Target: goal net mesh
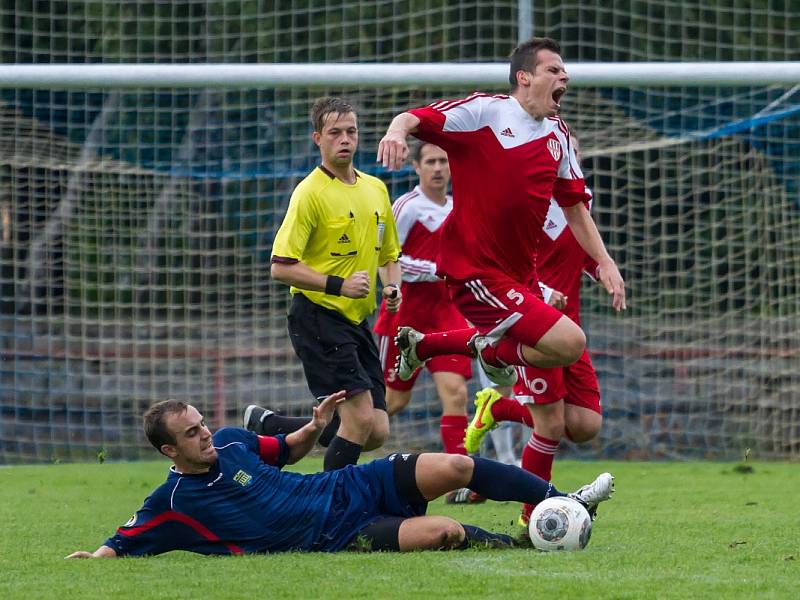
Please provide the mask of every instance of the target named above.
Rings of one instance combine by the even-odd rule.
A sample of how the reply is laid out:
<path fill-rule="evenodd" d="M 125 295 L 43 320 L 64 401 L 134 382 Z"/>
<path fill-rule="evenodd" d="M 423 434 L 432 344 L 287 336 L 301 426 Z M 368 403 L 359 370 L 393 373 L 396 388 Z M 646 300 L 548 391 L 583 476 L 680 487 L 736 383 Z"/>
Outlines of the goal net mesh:
<path fill-rule="evenodd" d="M 358 108 L 361 139 L 355 165 L 384 179 L 394 198 L 416 184 L 411 170 L 387 174 L 374 163 L 376 144 L 394 113 L 438 99 L 463 96 L 473 91 L 424 89 L 409 84 L 394 88 L 314 89 L 0 90 L 0 463 L 153 456 L 141 432 L 141 415 L 155 399 L 184 398 L 199 408 L 213 425 L 239 424 L 243 407 L 256 402 L 291 415 L 308 415 L 313 401 L 286 334 L 287 287 L 268 278 L 271 244 L 293 188 L 319 161 L 307 113 L 314 98 L 328 93 L 348 96 Z M 585 282 L 583 318 L 603 394 L 604 428 L 594 441 L 562 450 L 579 457 L 738 457 L 748 449 L 758 457 L 800 457 L 800 383 L 797 334 L 800 314 L 800 91 L 790 87 L 572 88 L 563 103 L 565 117 L 581 141 L 587 181 L 595 192 L 595 218 L 630 290 L 628 312 L 613 315 L 605 292 Z M 517 36 L 517 2 L 359 2 L 133 1 L 124 2 L 20 2 L 0 8 L 0 49 L 5 63 L 160 62 L 370 62 L 504 61 Z M 533 2 L 533 33 L 560 39 L 567 61 L 799 60 L 794 33 L 800 29 L 800 16 L 782 3 L 752 3 L 733 9 L 691 1 L 653 3 L 552 2 Z M 408 409 L 393 419 L 389 448 L 438 449 L 440 405 L 428 376 L 421 377 Z"/>

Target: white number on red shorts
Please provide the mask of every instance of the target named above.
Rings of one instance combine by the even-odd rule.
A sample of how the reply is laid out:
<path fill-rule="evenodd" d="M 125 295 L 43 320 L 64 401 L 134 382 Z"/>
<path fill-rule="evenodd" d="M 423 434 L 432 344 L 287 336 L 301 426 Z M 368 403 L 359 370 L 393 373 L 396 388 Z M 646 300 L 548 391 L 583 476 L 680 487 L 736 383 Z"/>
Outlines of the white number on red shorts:
<path fill-rule="evenodd" d="M 507 295 L 508 299 L 514 302 L 517 306 L 521 305 L 524 301 L 524 295 L 519 292 L 512 288 L 513 289 L 508 290 Z"/>

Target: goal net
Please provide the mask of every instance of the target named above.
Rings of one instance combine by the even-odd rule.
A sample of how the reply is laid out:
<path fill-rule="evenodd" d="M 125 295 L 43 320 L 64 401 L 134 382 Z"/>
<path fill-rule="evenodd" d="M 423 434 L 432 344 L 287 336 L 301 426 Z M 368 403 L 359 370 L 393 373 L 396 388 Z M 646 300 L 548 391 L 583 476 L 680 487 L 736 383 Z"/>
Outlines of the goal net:
<path fill-rule="evenodd" d="M 345 95 L 358 106 L 361 134 L 356 166 L 383 178 L 394 198 L 416 184 L 411 170 L 387 174 L 374 161 L 377 142 L 394 113 L 438 99 L 463 96 L 474 90 L 420 88 L 412 80 L 402 87 L 330 89 L 172 89 L 0 89 L 0 463 L 153 456 L 141 432 L 141 415 L 153 401 L 170 397 L 188 399 L 215 425 L 239 424 L 243 407 L 256 402 L 291 415 L 309 415 L 312 399 L 286 334 L 287 287 L 268 278 L 271 244 L 293 188 L 318 162 L 307 113 L 314 98 L 327 93 Z M 580 139 L 588 182 L 595 192 L 595 218 L 626 279 L 630 299 L 627 313 L 613 315 L 604 292 L 585 283 L 583 320 L 602 387 L 605 422 L 596 441 L 563 450 L 581 457 L 737 457 L 747 450 L 760 457 L 800 456 L 800 383 L 797 334 L 800 316 L 800 91 L 790 86 L 708 88 L 687 81 L 687 87 L 572 88 L 564 102 L 564 116 Z M 530 8 L 534 33 L 560 39 L 567 61 L 799 60 L 793 35 L 800 27 L 800 16 L 771 2 L 730 10 L 688 0 L 657 7 L 648 3 L 556 2 L 378 2 L 133 2 L 17 3 L 0 9 L 1 52 L 5 63 L 160 62 L 503 62 L 520 30 L 516 16 Z M 438 449 L 440 405 L 428 377 L 421 377 L 408 410 L 392 420 L 391 448 Z"/>

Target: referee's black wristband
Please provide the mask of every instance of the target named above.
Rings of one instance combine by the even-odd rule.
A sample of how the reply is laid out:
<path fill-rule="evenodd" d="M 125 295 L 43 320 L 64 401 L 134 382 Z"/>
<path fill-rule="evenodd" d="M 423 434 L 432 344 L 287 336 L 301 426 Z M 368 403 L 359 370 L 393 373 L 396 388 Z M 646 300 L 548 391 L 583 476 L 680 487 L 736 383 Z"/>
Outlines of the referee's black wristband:
<path fill-rule="evenodd" d="M 328 275 L 326 280 L 325 291 L 326 295 L 340 296 L 344 280 L 343 278 L 333 275 Z"/>

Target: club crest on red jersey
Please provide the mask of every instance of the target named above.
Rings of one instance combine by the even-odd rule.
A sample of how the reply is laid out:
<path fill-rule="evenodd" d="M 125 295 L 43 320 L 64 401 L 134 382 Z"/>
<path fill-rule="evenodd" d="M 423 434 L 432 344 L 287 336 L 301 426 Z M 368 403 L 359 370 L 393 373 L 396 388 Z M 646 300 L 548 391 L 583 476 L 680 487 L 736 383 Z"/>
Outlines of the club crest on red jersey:
<path fill-rule="evenodd" d="M 554 138 L 550 138 L 547 142 L 547 148 L 555 161 L 559 161 L 561 158 L 561 145 L 559 141 Z"/>

